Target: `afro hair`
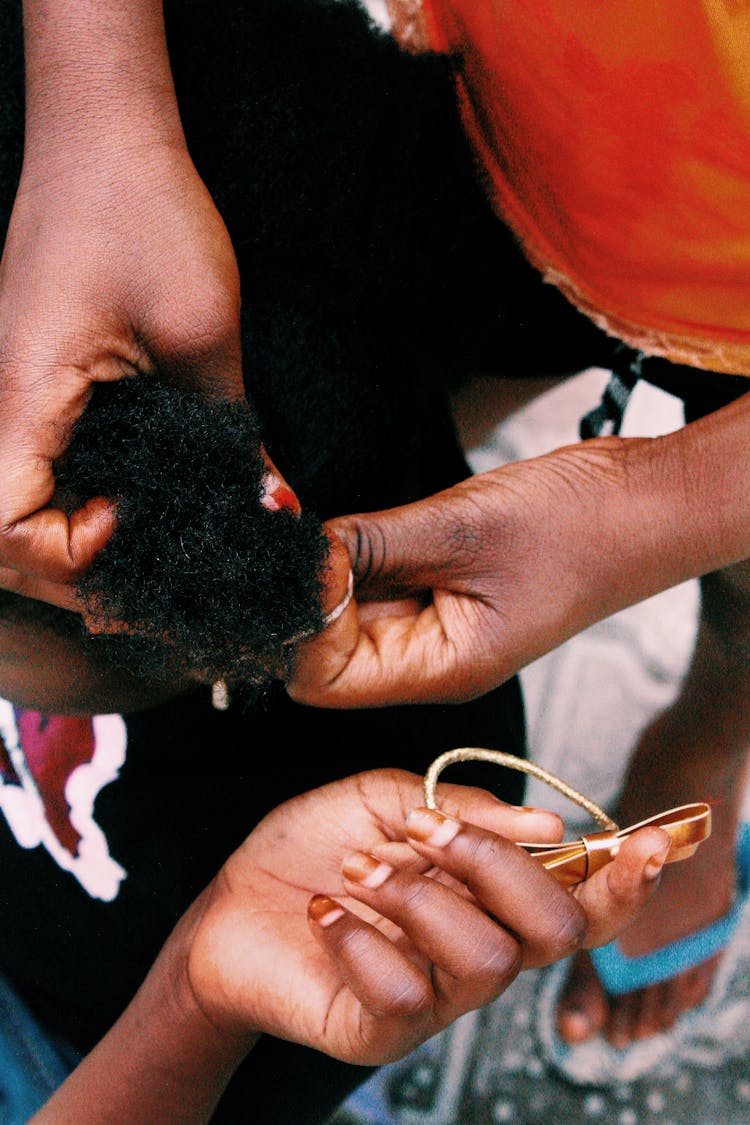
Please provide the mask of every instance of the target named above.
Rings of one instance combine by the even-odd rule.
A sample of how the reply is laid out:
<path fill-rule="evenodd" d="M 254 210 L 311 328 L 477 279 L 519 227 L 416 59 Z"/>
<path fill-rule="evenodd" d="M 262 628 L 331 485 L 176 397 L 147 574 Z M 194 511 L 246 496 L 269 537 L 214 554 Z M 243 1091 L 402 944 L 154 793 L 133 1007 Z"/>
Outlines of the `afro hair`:
<path fill-rule="evenodd" d="M 316 516 L 269 510 L 261 504 L 265 468 L 255 416 L 248 404 L 210 401 L 144 376 L 97 386 L 55 468 L 59 503 L 70 512 L 97 495 L 116 501 L 116 533 L 78 584 L 88 609 L 106 633 L 126 623 L 127 631 L 108 636 L 106 648 L 117 658 L 127 656 L 144 673 L 185 675 L 209 682 L 221 678 L 252 684 L 288 673 L 295 640 L 315 633 L 322 627 L 321 588 L 329 543 Z"/>

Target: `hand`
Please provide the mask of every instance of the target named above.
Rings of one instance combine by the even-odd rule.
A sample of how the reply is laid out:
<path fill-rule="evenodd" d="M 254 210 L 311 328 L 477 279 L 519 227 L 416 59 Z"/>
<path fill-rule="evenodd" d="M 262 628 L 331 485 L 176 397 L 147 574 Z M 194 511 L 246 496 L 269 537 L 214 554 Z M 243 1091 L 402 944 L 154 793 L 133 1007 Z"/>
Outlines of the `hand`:
<path fill-rule="evenodd" d="M 601 439 L 478 475 L 436 495 L 401 508 L 332 520 L 327 527 L 346 544 L 354 573 L 357 603 L 318 639 L 302 647 L 289 690 L 293 698 L 307 704 L 344 707 L 470 699 L 489 690 L 595 618 L 607 593 L 597 584 L 603 565 L 613 557 L 616 537 L 610 532 L 607 558 L 597 561 L 601 526 L 612 517 L 623 472 L 620 440 Z"/>
<path fill-rule="evenodd" d="M 172 939 L 184 1003 L 197 1005 L 213 1026 L 230 1038 L 261 1031 L 299 1042 L 353 1063 L 376 1064 L 402 1056 L 465 1012 L 491 1001 L 509 985 L 519 970 L 568 956 L 576 949 L 608 941 L 631 920 L 651 895 L 669 840 L 659 829 L 644 829 L 625 842 L 617 858 L 573 893 L 564 891 L 541 865 L 509 841 L 517 839 L 559 840 L 561 824 L 553 813 L 509 807 L 482 790 L 441 784 L 438 793 L 445 816 L 421 808 L 421 778 L 399 771 L 381 769 L 350 778 L 291 800 L 270 814 L 227 862 Z"/>
<path fill-rule="evenodd" d="M 75 609 L 74 583 L 112 533 L 115 511 L 102 497 L 69 516 L 54 508 L 53 460 L 65 445 L 67 433 L 83 409 L 95 382 L 118 379 L 136 372 L 154 373 L 212 395 L 234 398 L 243 396 L 239 328 L 239 278 L 228 233 L 179 136 L 147 138 L 133 129 L 134 136 L 72 144 L 70 137 L 53 137 L 28 149 L 0 269 L 0 586 Z"/>
<path fill-rule="evenodd" d="M 719 457 L 707 458 L 707 430 L 714 444 L 727 427 L 718 421 L 718 414 L 663 439 L 600 438 L 477 475 L 439 494 L 401 508 L 331 520 L 327 528 L 346 545 L 354 573 L 356 600 L 322 635 L 301 648 L 288 690 L 293 699 L 306 704 L 339 708 L 470 699 L 491 690 L 526 665 L 596 621 L 711 567 L 715 560 L 747 551 L 733 487 L 725 505 L 712 502 L 707 466 L 725 481 L 731 480 Z M 737 439 L 746 428 L 747 404 L 732 406 Z M 341 592 L 345 578 L 333 567 L 330 585 Z M 684 457 L 697 468 L 686 475 Z"/>

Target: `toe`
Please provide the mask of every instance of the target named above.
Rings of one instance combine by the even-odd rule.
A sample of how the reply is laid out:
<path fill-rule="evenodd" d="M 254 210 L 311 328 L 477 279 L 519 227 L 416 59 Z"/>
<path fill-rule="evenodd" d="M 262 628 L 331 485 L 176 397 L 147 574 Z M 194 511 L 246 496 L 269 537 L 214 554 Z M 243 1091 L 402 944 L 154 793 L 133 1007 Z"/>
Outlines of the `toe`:
<path fill-rule="evenodd" d="M 643 1040 L 658 1034 L 661 1030 L 661 1021 L 663 1010 L 663 990 L 661 986 L 657 985 L 638 991 L 633 998 L 631 1033 L 634 1040 Z"/>
<path fill-rule="evenodd" d="M 694 968 L 683 973 L 680 978 L 680 1012 L 687 1011 L 700 1005 L 706 998 L 710 990 L 720 956 L 719 954 Z"/>
<path fill-rule="evenodd" d="M 614 1048 L 621 1050 L 627 1048 L 633 1041 L 637 1024 L 640 1005 L 640 997 L 638 993 L 634 992 L 610 998 L 609 1005 L 609 1017 L 604 1031 L 607 1039 Z"/>
<path fill-rule="evenodd" d="M 659 1001 L 657 1013 L 658 1023 L 654 1033 L 662 1033 L 669 1030 L 675 1023 L 683 1010 L 682 997 L 682 977 L 667 981 L 659 985 Z"/>
<path fill-rule="evenodd" d="M 618 1049 L 624 1049 L 636 1040 L 644 1040 L 669 1030 L 684 1013 L 696 1007 L 704 1001 L 710 990 L 718 956 L 667 981 L 619 996 L 607 997 L 605 1001 L 608 1011 L 604 1033 L 609 1042 Z"/>
<path fill-rule="evenodd" d="M 590 959 L 584 952 L 574 957 L 569 976 L 562 993 L 557 1014 L 557 1024 L 558 1032 L 563 1040 L 571 1045 L 586 1041 L 595 1036 L 605 1025 L 609 1014 L 606 996 L 597 977 Z"/>

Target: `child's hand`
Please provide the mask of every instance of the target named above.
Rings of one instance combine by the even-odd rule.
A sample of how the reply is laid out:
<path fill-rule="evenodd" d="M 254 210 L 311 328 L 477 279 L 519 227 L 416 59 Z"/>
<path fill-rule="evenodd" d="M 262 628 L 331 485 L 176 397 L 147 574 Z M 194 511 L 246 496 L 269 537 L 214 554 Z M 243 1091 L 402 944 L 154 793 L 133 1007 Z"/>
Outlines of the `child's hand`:
<path fill-rule="evenodd" d="M 379 770 L 356 776 L 293 799 L 271 813 L 228 861 L 180 928 L 182 947 L 176 960 L 184 993 L 222 1033 L 240 1037 L 257 1030 L 296 1041 L 357 1064 L 376 1064 L 403 1056 L 467 1011 L 488 1003 L 506 989 L 520 969 L 556 961 L 585 946 L 608 941 L 632 920 L 652 893 L 669 841 L 659 829 L 643 830 L 625 842 L 617 858 L 572 894 L 562 889 L 543 867 L 509 840 L 559 840 L 562 825 L 553 813 L 509 807 L 482 790 L 440 784 L 440 802 L 450 817 L 423 809 L 421 778 L 396 770 Z"/>

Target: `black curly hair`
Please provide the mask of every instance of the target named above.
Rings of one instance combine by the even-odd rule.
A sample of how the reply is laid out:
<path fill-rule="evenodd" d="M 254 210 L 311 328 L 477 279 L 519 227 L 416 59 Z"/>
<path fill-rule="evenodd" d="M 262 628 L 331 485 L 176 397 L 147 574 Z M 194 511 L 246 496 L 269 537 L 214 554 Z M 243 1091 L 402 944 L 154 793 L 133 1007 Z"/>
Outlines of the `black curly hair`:
<path fill-rule="evenodd" d="M 105 626 L 127 623 L 128 634 L 104 635 L 98 644 L 116 659 L 135 660 L 141 673 L 187 675 L 209 682 L 221 678 L 250 683 L 262 682 L 271 673 L 282 678 L 288 673 L 295 638 L 312 635 L 322 627 L 321 587 L 328 547 L 319 519 L 311 514 L 269 510 L 261 504 L 265 467 L 256 418 L 249 404 L 211 401 L 145 376 L 97 386 L 55 468 L 59 504 L 70 513 L 96 495 L 116 501 L 116 532 L 79 583 L 79 591 L 92 614 Z"/>

